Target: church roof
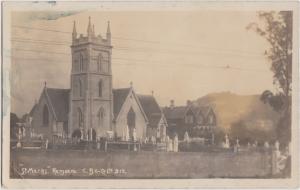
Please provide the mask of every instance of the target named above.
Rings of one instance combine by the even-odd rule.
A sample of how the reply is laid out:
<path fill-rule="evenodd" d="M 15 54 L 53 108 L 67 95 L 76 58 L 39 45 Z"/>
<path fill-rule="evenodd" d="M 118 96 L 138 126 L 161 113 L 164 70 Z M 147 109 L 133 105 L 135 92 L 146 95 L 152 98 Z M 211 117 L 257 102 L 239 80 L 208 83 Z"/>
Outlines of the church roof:
<path fill-rule="evenodd" d="M 69 95 L 70 89 L 65 89 L 49 88 L 45 88 L 45 91 L 50 101 L 50 106 L 52 106 L 53 110 L 58 121 L 68 121 L 69 105 Z"/>
<path fill-rule="evenodd" d="M 37 106 L 37 104 L 34 104 L 34 105 L 29 113 L 29 116 L 32 116 Z"/>
<path fill-rule="evenodd" d="M 122 106 L 126 99 L 130 91 L 130 88 L 122 88 L 118 89 L 113 89 L 113 110 L 115 118 L 117 117 L 122 107 Z"/>
<path fill-rule="evenodd" d="M 160 120 L 162 116 L 162 113 L 160 108 L 154 97 L 151 95 L 137 95 L 143 109 L 148 119 L 150 127 L 157 127 Z"/>
<path fill-rule="evenodd" d="M 69 105 L 69 97 L 70 89 L 65 89 L 51 88 L 45 87 L 44 91 L 49 101 L 49 105 L 53 111 L 58 121 L 68 121 Z M 142 109 L 146 116 L 151 127 L 157 127 L 162 115 L 161 109 L 155 99 L 152 95 L 137 95 L 137 98 Z M 122 88 L 118 89 L 113 89 L 113 110 L 115 118 L 118 116 L 121 109 L 131 89 L 132 88 Z M 35 104 L 29 114 L 32 115 L 35 109 L 37 104 Z"/>

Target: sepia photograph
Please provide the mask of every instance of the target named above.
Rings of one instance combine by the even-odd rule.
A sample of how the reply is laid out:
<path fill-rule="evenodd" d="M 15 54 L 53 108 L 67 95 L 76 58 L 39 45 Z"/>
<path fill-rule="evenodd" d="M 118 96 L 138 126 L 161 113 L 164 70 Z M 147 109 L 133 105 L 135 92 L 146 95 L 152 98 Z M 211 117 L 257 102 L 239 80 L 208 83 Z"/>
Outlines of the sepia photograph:
<path fill-rule="evenodd" d="M 146 5 L 137 3 L 65 2 L 57 1 L 36 2 L 3 2 L 2 29 L 2 92 L 3 146 L 2 172 L 6 177 L 3 181 L 6 186 L 12 184 L 27 187 L 22 181 L 38 180 L 40 187 L 47 187 L 47 181 L 60 180 L 75 189 L 75 184 L 90 180 L 100 189 L 102 181 L 108 180 L 119 188 L 123 188 L 116 181 L 145 180 L 149 183 L 147 187 L 159 187 L 158 183 L 151 186 L 154 181 L 177 179 L 183 183 L 187 180 L 208 180 L 221 186 L 221 180 L 231 180 L 241 183 L 245 180 L 280 180 L 283 187 L 298 177 L 298 82 L 299 78 L 298 57 L 298 10 L 290 7 L 293 3 L 269 9 L 264 6 L 253 8 L 256 3 L 249 4 L 248 9 L 231 6 L 220 8 L 220 3 L 197 4 L 185 9 L 186 4 L 168 4 L 150 3 Z M 183 186 L 170 183 L 168 187 L 179 188 Z M 144 188 L 142 182 L 137 182 L 134 187 Z M 190 187 L 187 181 L 183 187 Z"/>

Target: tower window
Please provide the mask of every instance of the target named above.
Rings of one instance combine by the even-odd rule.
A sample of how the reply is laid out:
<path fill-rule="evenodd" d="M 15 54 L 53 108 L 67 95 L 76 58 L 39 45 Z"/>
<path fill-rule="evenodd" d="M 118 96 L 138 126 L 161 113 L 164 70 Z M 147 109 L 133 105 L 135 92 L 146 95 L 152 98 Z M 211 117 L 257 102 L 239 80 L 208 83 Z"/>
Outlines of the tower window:
<path fill-rule="evenodd" d="M 100 53 L 97 59 L 97 70 L 98 72 L 102 71 L 102 56 Z"/>
<path fill-rule="evenodd" d="M 99 110 L 97 115 L 98 119 L 98 125 L 99 127 L 103 127 L 104 119 L 104 115 L 105 113 L 103 108 L 101 107 Z"/>
<path fill-rule="evenodd" d="M 101 97 L 102 97 L 102 88 L 103 88 L 102 84 L 102 80 L 101 79 L 98 83 L 98 96 Z"/>
<path fill-rule="evenodd" d="M 82 97 L 83 93 L 82 90 L 83 92 L 82 87 L 82 82 L 79 78 L 78 92 L 79 90 L 79 97 Z"/>
<path fill-rule="evenodd" d="M 80 54 L 79 67 L 80 71 L 83 71 L 83 56 L 84 55 Z"/>
<path fill-rule="evenodd" d="M 49 113 L 48 108 L 45 104 L 43 110 L 43 125 L 44 127 L 48 127 L 49 123 Z"/>

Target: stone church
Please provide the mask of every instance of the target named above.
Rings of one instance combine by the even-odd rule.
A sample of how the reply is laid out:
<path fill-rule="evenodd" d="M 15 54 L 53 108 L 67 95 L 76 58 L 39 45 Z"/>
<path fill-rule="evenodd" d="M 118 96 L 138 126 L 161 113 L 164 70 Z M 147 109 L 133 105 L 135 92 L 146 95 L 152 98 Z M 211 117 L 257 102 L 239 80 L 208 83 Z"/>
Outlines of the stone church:
<path fill-rule="evenodd" d="M 87 29 L 87 35 L 77 34 L 75 21 L 73 26 L 71 52 L 72 54 L 72 61 L 70 81 L 70 89 L 60 89 L 48 87 L 46 83 L 39 99 L 30 111 L 31 123 L 31 129 L 34 134 L 50 140 L 56 137 L 61 138 L 67 137 L 80 138 L 83 140 L 96 140 L 111 134 L 115 137 L 119 138 L 123 138 L 126 130 L 131 138 L 134 130 L 137 135 L 137 139 L 144 140 L 153 136 L 161 140 L 165 139 L 166 135 L 167 122 L 161 109 L 153 95 L 144 95 L 136 94 L 131 83 L 129 88 L 113 89 L 112 78 L 111 59 L 112 51 L 110 26 L 108 22 L 106 38 L 95 34 L 94 27 L 91 23 L 90 17 Z"/>

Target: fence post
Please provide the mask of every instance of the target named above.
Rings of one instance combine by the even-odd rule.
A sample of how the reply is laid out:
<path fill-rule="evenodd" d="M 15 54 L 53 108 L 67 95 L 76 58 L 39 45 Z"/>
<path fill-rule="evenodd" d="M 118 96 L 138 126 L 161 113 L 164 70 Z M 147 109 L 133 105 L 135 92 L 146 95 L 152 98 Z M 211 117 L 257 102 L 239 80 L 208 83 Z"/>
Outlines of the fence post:
<path fill-rule="evenodd" d="M 279 172 L 278 164 L 278 160 L 280 156 L 279 146 L 279 142 L 277 141 L 276 140 L 274 149 L 272 149 L 272 175 L 278 174 Z"/>

